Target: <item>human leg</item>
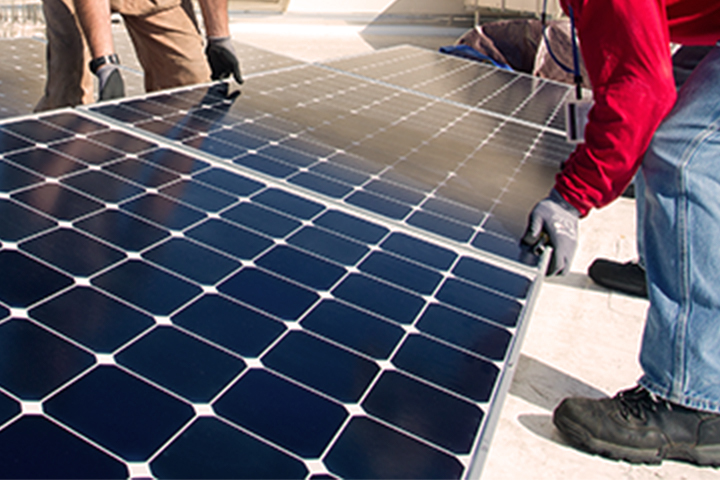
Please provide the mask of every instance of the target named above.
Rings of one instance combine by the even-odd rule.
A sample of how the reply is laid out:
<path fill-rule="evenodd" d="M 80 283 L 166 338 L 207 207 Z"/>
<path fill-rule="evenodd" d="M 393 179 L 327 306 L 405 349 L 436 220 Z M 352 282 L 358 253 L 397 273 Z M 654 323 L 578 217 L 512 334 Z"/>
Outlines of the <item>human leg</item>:
<path fill-rule="evenodd" d="M 645 183 L 644 210 L 638 230 L 642 233 L 650 302 L 640 357 L 644 374 L 639 382 L 641 386 L 620 393 L 611 399 L 601 400 L 574 398 L 564 400 L 555 411 L 554 423 L 571 443 L 590 452 L 633 462 L 657 463 L 665 458 L 684 460 L 699 464 L 720 466 L 720 291 L 717 287 L 720 276 L 720 251 L 717 247 L 720 229 L 720 94 L 715 90 L 720 78 L 720 48 L 715 48 L 680 89 L 677 104 L 655 134 L 642 164 L 642 173 Z"/>
<path fill-rule="evenodd" d="M 34 111 L 41 111 L 93 102 L 93 79 L 87 67 L 89 57 L 80 26 L 77 21 L 72 0 L 43 0 L 43 11 L 46 22 L 47 45 L 46 50 L 46 69 L 47 73 L 44 94 L 36 106 Z"/>
<path fill-rule="evenodd" d="M 124 15 L 124 20 L 133 42 L 139 60 L 144 70 L 146 91 L 150 92 L 164 89 L 210 81 L 210 71 L 203 50 L 203 39 L 200 33 L 190 0 L 183 0 L 181 5 L 156 12 L 148 15 L 138 16 Z"/>

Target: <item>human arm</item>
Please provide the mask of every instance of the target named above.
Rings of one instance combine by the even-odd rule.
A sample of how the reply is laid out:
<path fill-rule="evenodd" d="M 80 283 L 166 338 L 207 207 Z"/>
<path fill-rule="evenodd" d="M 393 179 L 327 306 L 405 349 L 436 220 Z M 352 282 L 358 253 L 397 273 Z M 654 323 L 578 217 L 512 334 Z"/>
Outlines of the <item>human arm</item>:
<path fill-rule="evenodd" d="M 232 75 L 238 83 L 243 84 L 238 58 L 232 43 L 230 33 L 227 0 L 199 0 L 207 37 L 206 55 L 211 68 L 213 80 L 223 79 Z"/>
<path fill-rule="evenodd" d="M 594 103 L 585 132 L 585 143 L 579 145 L 564 164 L 562 171 L 556 177 L 555 189 L 584 216 L 592 209 L 609 204 L 626 188 L 637 171 L 653 134 L 674 103 L 676 96 L 672 68 L 666 14 L 662 0 L 564 0 L 564 6 L 572 7 L 584 59 L 593 89 Z"/>
<path fill-rule="evenodd" d="M 124 83 L 116 65 L 120 62 L 114 52 L 111 25 L 111 14 L 109 2 L 105 0 L 75 0 L 76 13 L 90 50 L 92 59 L 90 67 L 99 79 L 99 100 L 107 100 L 124 96 Z"/>

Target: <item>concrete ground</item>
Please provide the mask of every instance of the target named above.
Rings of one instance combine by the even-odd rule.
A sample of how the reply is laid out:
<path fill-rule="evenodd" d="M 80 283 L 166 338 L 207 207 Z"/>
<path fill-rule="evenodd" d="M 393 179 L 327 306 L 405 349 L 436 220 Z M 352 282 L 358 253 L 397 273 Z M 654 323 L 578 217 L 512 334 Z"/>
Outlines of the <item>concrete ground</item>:
<path fill-rule="evenodd" d="M 535 307 L 513 383 L 505 402 L 482 475 L 482 480 L 531 479 L 628 479 L 637 480 L 678 479 L 699 480 L 720 478 L 720 471 L 667 461 L 660 466 L 637 466 L 591 456 L 568 447 L 558 435 L 551 422 L 552 410 L 563 397 L 574 394 L 593 396 L 612 395 L 618 390 L 634 385 L 640 373 L 637 358 L 647 301 L 610 292 L 593 284 L 586 274 L 587 268 L 595 257 L 607 257 L 625 261 L 635 257 L 634 201 L 621 199 L 606 208 L 592 213 L 581 225 L 579 248 L 569 276 L 547 280 Z M 439 23 L 419 26 L 372 23 L 372 18 L 313 17 L 298 15 L 238 15 L 232 16 L 232 33 L 234 40 L 304 61 L 311 62 L 351 55 L 400 44 L 410 44 L 434 49 L 450 44 L 464 32 L 465 28 Z"/>
<path fill-rule="evenodd" d="M 511 389 L 506 399 L 482 474 L 482 480 L 550 479 L 617 480 L 683 479 L 692 480 L 719 479 L 720 471 L 709 468 L 700 468 L 677 462 L 665 462 L 659 466 L 632 465 L 585 454 L 566 445 L 551 423 L 552 411 L 562 398 L 571 395 L 601 397 L 634 385 L 641 372 L 637 357 L 648 301 L 608 291 L 594 284 L 585 273 L 596 256 L 626 261 L 636 257 L 634 200 L 624 198 L 601 210 L 592 212 L 581 224 L 579 248 L 568 276 L 546 280 L 534 311 Z M 231 27 L 234 40 L 309 62 L 351 55 L 400 44 L 410 44 L 433 49 L 452 44 L 466 29 L 447 25 L 397 26 L 379 24 L 367 26 L 367 20 L 361 17 L 350 19 L 331 17 L 316 18 L 296 15 L 244 15 L 235 18 Z"/>

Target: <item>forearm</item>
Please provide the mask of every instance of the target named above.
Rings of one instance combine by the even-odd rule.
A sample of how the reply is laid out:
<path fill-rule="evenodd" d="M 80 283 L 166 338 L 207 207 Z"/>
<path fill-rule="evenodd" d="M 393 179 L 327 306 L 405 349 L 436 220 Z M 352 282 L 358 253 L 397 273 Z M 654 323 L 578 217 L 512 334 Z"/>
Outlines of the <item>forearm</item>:
<path fill-rule="evenodd" d="M 106 0 L 75 0 L 75 9 L 93 58 L 113 54 L 114 50 L 111 27 L 111 15 L 109 2 Z"/>
<path fill-rule="evenodd" d="M 199 0 L 201 10 L 205 27 L 207 37 L 230 37 L 228 11 L 228 5 L 227 0 Z"/>

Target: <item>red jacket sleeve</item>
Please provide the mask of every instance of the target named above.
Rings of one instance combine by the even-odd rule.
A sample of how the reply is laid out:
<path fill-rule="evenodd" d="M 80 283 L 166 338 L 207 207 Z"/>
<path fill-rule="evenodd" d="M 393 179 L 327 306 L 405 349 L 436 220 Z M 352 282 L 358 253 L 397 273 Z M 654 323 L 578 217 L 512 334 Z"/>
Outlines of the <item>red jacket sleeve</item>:
<path fill-rule="evenodd" d="M 572 6 L 583 57 L 593 89 L 594 105 L 590 112 L 585 134 L 585 143 L 579 145 L 564 164 L 563 170 L 556 176 L 555 189 L 584 216 L 594 207 L 601 207 L 616 199 L 629 184 L 637 171 L 653 134 L 674 103 L 676 98 L 671 59 L 668 28 L 664 0 L 563 0 L 563 7 Z"/>

